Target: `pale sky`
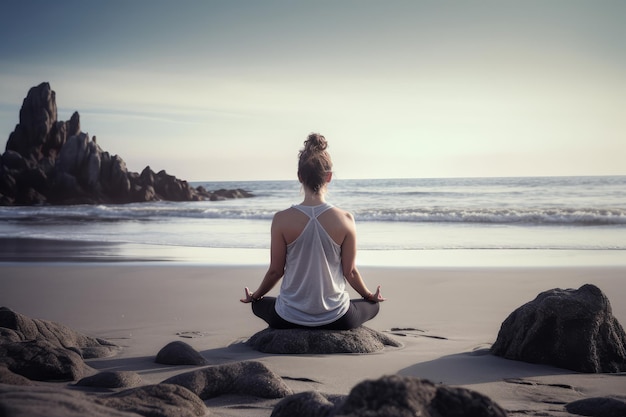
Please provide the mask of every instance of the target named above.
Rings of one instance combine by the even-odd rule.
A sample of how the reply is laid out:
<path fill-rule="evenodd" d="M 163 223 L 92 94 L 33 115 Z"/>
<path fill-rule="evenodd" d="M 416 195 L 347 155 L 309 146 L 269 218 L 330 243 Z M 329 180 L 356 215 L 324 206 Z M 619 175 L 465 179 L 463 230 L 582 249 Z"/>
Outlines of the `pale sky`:
<path fill-rule="evenodd" d="M 174 1 L 153 0 L 63 1 L 3 0 L 0 6 L 0 136 L 0 153 L 19 119 L 19 108 L 30 87 L 47 80 L 56 92 L 59 120 L 67 120 L 75 110 L 80 113 L 82 130 L 96 136 L 102 149 L 122 157 L 131 171 L 140 171 L 147 165 L 188 180 L 295 179 L 297 152 L 309 132 L 321 132 L 328 140 L 337 178 L 448 177 L 575 175 L 624 175 L 626 167 L 626 1 L 579 0 L 469 1 L 274 0 Z"/>

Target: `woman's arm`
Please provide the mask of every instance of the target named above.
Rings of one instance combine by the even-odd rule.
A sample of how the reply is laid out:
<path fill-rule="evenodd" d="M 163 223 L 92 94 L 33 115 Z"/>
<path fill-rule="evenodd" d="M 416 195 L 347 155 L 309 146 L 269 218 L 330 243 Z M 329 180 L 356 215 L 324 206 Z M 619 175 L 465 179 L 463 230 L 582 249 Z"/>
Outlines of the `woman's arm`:
<path fill-rule="evenodd" d="M 375 293 L 370 292 L 367 286 L 361 276 L 356 266 L 356 253 L 357 249 L 356 236 L 356 227 L 353 216 L 349 213 L 346 213 L 346 219 L 347 233 L 342 244 L 342 266 L 344 276 L 353 289 L 364 298 L 370 301 L 381 302 L 385 300 L 381 295 L 380 289 L 379 285 Z"/>
<path fill-rule="evenodd" d="M 259 299 L 269 292 L 284 275 L 284 269 L 286 261 L 286 243 L 282 231 L 279 212 L 273 218 L 271 229 L 271 236 L 270 265 L 260 285 L 252 294 L 246 286 L 245 291 L 245 297 L 240 300 L 241 302 L 248 303 Z"/>

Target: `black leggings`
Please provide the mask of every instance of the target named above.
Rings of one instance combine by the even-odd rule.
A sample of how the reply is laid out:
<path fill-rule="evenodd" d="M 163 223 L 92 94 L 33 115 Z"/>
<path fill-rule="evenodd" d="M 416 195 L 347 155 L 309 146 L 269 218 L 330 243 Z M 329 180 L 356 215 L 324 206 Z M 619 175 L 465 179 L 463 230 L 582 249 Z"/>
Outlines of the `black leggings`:
<path fill-rule="evenodd" d="M 306 326 L 292 323 L 285 320 L 276 313 L 275 309 L 276 297 L 265 297 L 252 303 L 252 309 L 254 314 L 268 323 L 269 326 L 276 329 L 300 328 L 315 329 L 338 330 L 347 330 L 356 328 L 360 326 L 365 322 L 375 317 L 379 311 L 379 303 L 367 301 L 363 299 L 358 299 L 350 300 L 350 306 L 348 310 L 342 317 L 331 323 L 320 326 Z"/>

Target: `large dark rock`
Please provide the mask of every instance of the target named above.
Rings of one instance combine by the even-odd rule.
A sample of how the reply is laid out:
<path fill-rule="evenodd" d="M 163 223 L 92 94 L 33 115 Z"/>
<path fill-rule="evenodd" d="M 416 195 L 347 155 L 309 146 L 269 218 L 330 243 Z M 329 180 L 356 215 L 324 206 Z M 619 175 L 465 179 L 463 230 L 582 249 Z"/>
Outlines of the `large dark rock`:
<path fill-rule="evenodd" d="M 363 326 L 350 330 L 293 329 L 281 329 L 267 328 L 253 335 L 247 342 L 253 349 L 266 353 L 289 354 L 322 354 L 345 353 L 371 353 L 383 350 L 385 346 L 400 347 L 400 343 L 384 334 Z"/>
<path fill-rule="evenodd" d="M 207 409 L 199 398 L 183 387 L 163 384 L 135 388 L 104 396 L 94 396 L 72 390 L 46 386 L 35 386 L 23 387 L 0 384 L 0 414 L 4 417 L 120 417 L 186 417 L 203 416 L 207 414 Z"/>
<path fill-rule="evenodd" d="M 198 396 L 182 386 L 167 384 L 157 384 L 129 389 L 103 397 L 99 397 L 96 402 L 111 408 L 121 411 L 136 413 L 145 417 L 187 417 L 202 416 L 206 415 L 207 410 L 204 404 Z"/>
<path fill-rule="evenodd" d="M 30 318 L 24 315 L 15 312 L 5 307 L 0 307 L 0 344 L 7 340 L 14 341 L 20 341 L 43 340 L 54 346 L 74 351 L 84 358 L 97 358 L 110 356 L 115 354 L 121 349 L 116 345 L 103 339 L 87 336 L 61 324 L 50 321 Z"/>
<path fill-rule="evenodd" d="M 79 354 L 72 350 L 62 348 L 43 340 L 32 340 L 20 342 L 9 342 L 0 344 L 0 363 L 13 373 L 20 375 L 32 380 L 47 381 L 71 381 L 76 380 L 93 371 L 84 362 Z"/>
<path fill-rule="evenodd" d="M 31 380 L 21 375 L 15 373 L 11 371 L 7 368 L 5 364 L 1 364 L 0 367 L 0 384 L 19 385 L 25 385 L 29 386 L 35 384 Z"/>
<path fill-rule="evenodd" d="M 204 400 L 227 394 L 249 395 L 264 398 L 282 398 L 293 393 L 291 389 L 286 385 L 282 379 L 263 364 L 255 361 L 246 361 L 208 367 L 177 375 L 167 379 L 161 383 L 180 385 L 190 390 Z"/>
<path fill-rule="evenodd" d="M 206 365 L 207 361 L 203 356 L 187 343 L 180 341 L 175 341 L 168 344 L 159 351 L 154 362 L 161 364 L 172 365 L 195 365 L 199 366 Z"/>
<path fill-rule="evenodd" d="M 80 379 L 76 384 L 76 386 L 107 388 L 129 388 L 138 386 L 142 383 L 142 379 L 138 373 L 131 371 L 106 371 Z"/>
<path fill-rule="evenodd" d="M 229 198 L 251 197 L 251 193 L 241 190 L 222 190 L 210 192 L 201 187 L 194 188 L 186 182 L 162 171 L 155 175 L 148 166 L 141 175 L 128 171 L 124 160 L 118 155 L 112 156 L 100 148 L 95 138 L 81 131 L 80 115 L 75 111 L 67 122 L 57 120 L 56 95 L 48 83 L 44 82 L 30 89 L 20 109 L 20 121 L 7 142 L 5 153 L 0 159 L 0 205 L 129 203 L 161 200 L 178 201 L 215 200 Z"/>
<path fill-rule="evenodd" d="M 0 307 L 0 363 L 12 372 L 33 380 L 54 380 L 73 381 L 95 372 L 83 362 L 83 358 L 97 358 L 110 356 L 121 350 L 118 346 L 105 340 L 84 335 L 65 326 L 54 322 L 30 318 L 4 307 Z"/>
<path fill-rule="evenodd" d="M 587 398 L 568 403 L 565 407 L 568 413 L 586 416 L 601 417 L 622 417 L 626 416 L 626 398 L 597 397 Z"/>
<path fill-rule="evenodd" d="M 279 402 L 273 410 L 272 417 L 298 416 L 303 417 L 330 417 L 334 416 L 351 417 L 386 417 L 390 416 L 399 417 L 427 416 L 438 417 L 468 416 L 477 417 L 503 417 L 507 415 L 500 406 L 484 395 L 465 389 L 433 384 L 432 382 L 414 377 L 393 375 L 374 380 L 364 381 L 356 385 L 345 399 L 340 402 L 316 393 L 304 394 L 302 393 L 287 397 Z"/>
<path fill-rule="evenodd" d="M 271 417 L 282 417 L 293 416 L 304 417 L 325 417 L 330 416 L 333 411 L 345 398 L 345 396 L 332 396 L 314 391 L 306 391 L 288 396 L 277 403 L 272 412 Z"/>
<path fill-rule="evenodd" d="M 613 315 L 609 301 L 600 289 L 593 285 L 587 284 L 577 289 L 554 289 L 541 293 L 533 300 L 518 308 L 503 322 L 496 341 L 491 348 L 492 353 L 506 358 L 534 363 L 546 364 L 581 372 L 617 372 L 626 371 L 626 335 L 622 327 Z"/>
<path fill-rule="evenodd" d="M 6 146 L 6 150 L 13 150 L 21 154 L 24 158 L 28 159 L 33 155 L 37 155 L 41 152 L 41 148 L 45 143 L 53 126 L 54 126 L 57 120 L 57 108 L 55 98 L 55 93 L 50 87 L 49 83 L 43 83 L 30 89 L 26 97 L 23 101 L 19 116 L 20 122 L 13 133 L 10 136 Z"/>

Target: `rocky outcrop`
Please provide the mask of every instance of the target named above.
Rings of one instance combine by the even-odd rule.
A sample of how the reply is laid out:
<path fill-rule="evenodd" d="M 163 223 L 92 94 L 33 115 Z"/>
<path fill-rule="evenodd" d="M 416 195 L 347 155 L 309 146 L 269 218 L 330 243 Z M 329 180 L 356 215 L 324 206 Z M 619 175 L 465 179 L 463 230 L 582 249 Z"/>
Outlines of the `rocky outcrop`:
<path fill-rule="evenodd" d="M 17 385 L 22 385 L 31 386 L 35 384 L 29 379 L 21 375 L 15 373 L 9 370 L 6 366 L 6 364 L 2 364 L 0 367 L 0 384 Z"/>
<path fill-rule="evenodd" d="M 85 364 L 84 358 L 95 358 L 111 356 L 119 351 L 119 347 L 105 340 L 84 335 L 65 326 L 54 322 L 30 318 L 4 307 L 0 307 L 0 366 L 6 367 L 11 373 L 20 375 L 31 380 L 48 381 L 71 381 L 79 379 L 95 371 Z"/>
<path fill-rule="evenodd" d="M 345 353 L 371 353 L 383 350 L 386 346 L 399 347 L 400 343 L 380 332 L 362 326 L 355 329 L 347 330 L 299 329 L 281 329 L 267 328 L 253 335 L 246 343 L 254 349 L 265 353 L 284 354 L 322 354 Z"/>
<path fill-rule="evenodd" d="M 155 384 L 126 390 L 103 397 L 97 398 L 96 402 L 116 410 L 135 413 L 142 416 L 157 417 L 185 417 L 202 416 L 206 415 L 207 410 L 201 399 L 196 395 L 183 387 L 177 385 L 159 384 Z"/>
<path fill-rule="evenodd" d="M 177 375 L 167 379 L 161 383 L 180 385 L 190 390 L 204 400 L 227 394 L 249 395 L 264 398 L 282 398 L 293 393 L 291 389 L 286 385 L 281 377 L 277 375 L 260 362 L 250 361 L 248 362 L 240 362 L 208 367 Z"/>
<path fill-rule="evenodd" d="M 9 342 L 0 344 L 0 363 L 13 373 L 20 375 L 31 380 L 46 381 L 74 381 L 94 371 L 86 365 L 79 354 L 72 350 L 62 348 L 44 340 L 31 340 L 20 342 Z"/>
<path fill-rule="evenodd" d="M 511 359 L 534 363 L 546 364 L 581 372 L 593 373 L 626 371 L 626 335 L 623 328 L 613 315 L 609 301 L 603 292 L 594 285 L 587 284 L 577 289 L 554 289 L 541 293 L 533 300 L 518 308 L 503 322 L 496 341 L 490 351 L 495 355 Z"/>
<path fill-rule="evenodd" d="M 243 190 L 228 190 L 208 191 L 202 187 L 194 187 L 162 170 L 156 174 L 148 165 L 140 174 L 128 170 L 122 157 L 105 152 L 97 143 L 95 136 L 91 138 L 81 130 L 79 113 L 75 112 L 68 121 L 58 121 L 57 116 L 56 94 L 47 82 L 30 89 L 20 109 L 20 121 L 8 139 L 5 152 L 0 158 L 0 205 L 67 204 L 94 204 L 143 202 L 160 200 L 177 201 L 219 200 L 229 198 L 252 197 L 250 193 Z"/>
<path fill-rule="evenodd" d="M 129 388 L 138 386 L 142 383 L 142 379 L 138 373 L 131 371 L 106 371 L 80 379 L 75 386 L 106 388 Z"/>
<path fill-rule="evenodd" d="M 154 362 L 161 364 L 172 365 L 194 365 L 199 366 L 206 365 L 207 363 L 206 359 L 190 345 L 181 341 L 175 341 L 168 344 L 159 351 Z"/>
<path fill-rule="evenodd" d="M 430 381 L 412 377 L 393 375 L 374 380 L 364 381 L 356 385 L 342 401 L 317 393 L 302 393 L 287 397 L 279 402 L 274 408 L 272 417 L 298 416 L 303 417 L 330 417 L 334 416 L 351 417 L 364 416 L 377 417 L 447 416 L 505 417 L 506 413 L 501 407 L 486 396 L 470 390 L 434 384 Z"/>
<path fill-rule="evenodd" d="M 180 386 L 160 384 L 134 388 L 111 394 L 97 397 L 76 391 L 49 386 L 13 386 L 0 384 L 0 408 L 4 417 L 33 417 L 37 416 L 56 417 L 77 417 L 81 416 L 102 417 L 136 417 L 140 415 L 154 417 L 190 417 L 207 415 L 207 410 L 202 401 L 191 392 Z"/>
<path fill-rule="evenodd" d="M 37 319 L 33 319 L 4 307 L 0 307 L 0 343 L 10 342 L 22 342 L 36 340 L 41 340 L 59 348 L 66 349 L 73 351 L 81 357 L 88 359 L 106 357 L 113 355 L 118 352 L 120 348 L 116 345 L 103 339 L 91 337 L 78 332 L 64 325 L 50 321 Z"/>
<path fill-rule="evenodd" d="M 566 404 L 565 408 L 568 413 L 586 416 L 601 417 L 621 417 L 626 416 L 626 398 L 598 397 L 593 397 L 575 401 Z"/>

